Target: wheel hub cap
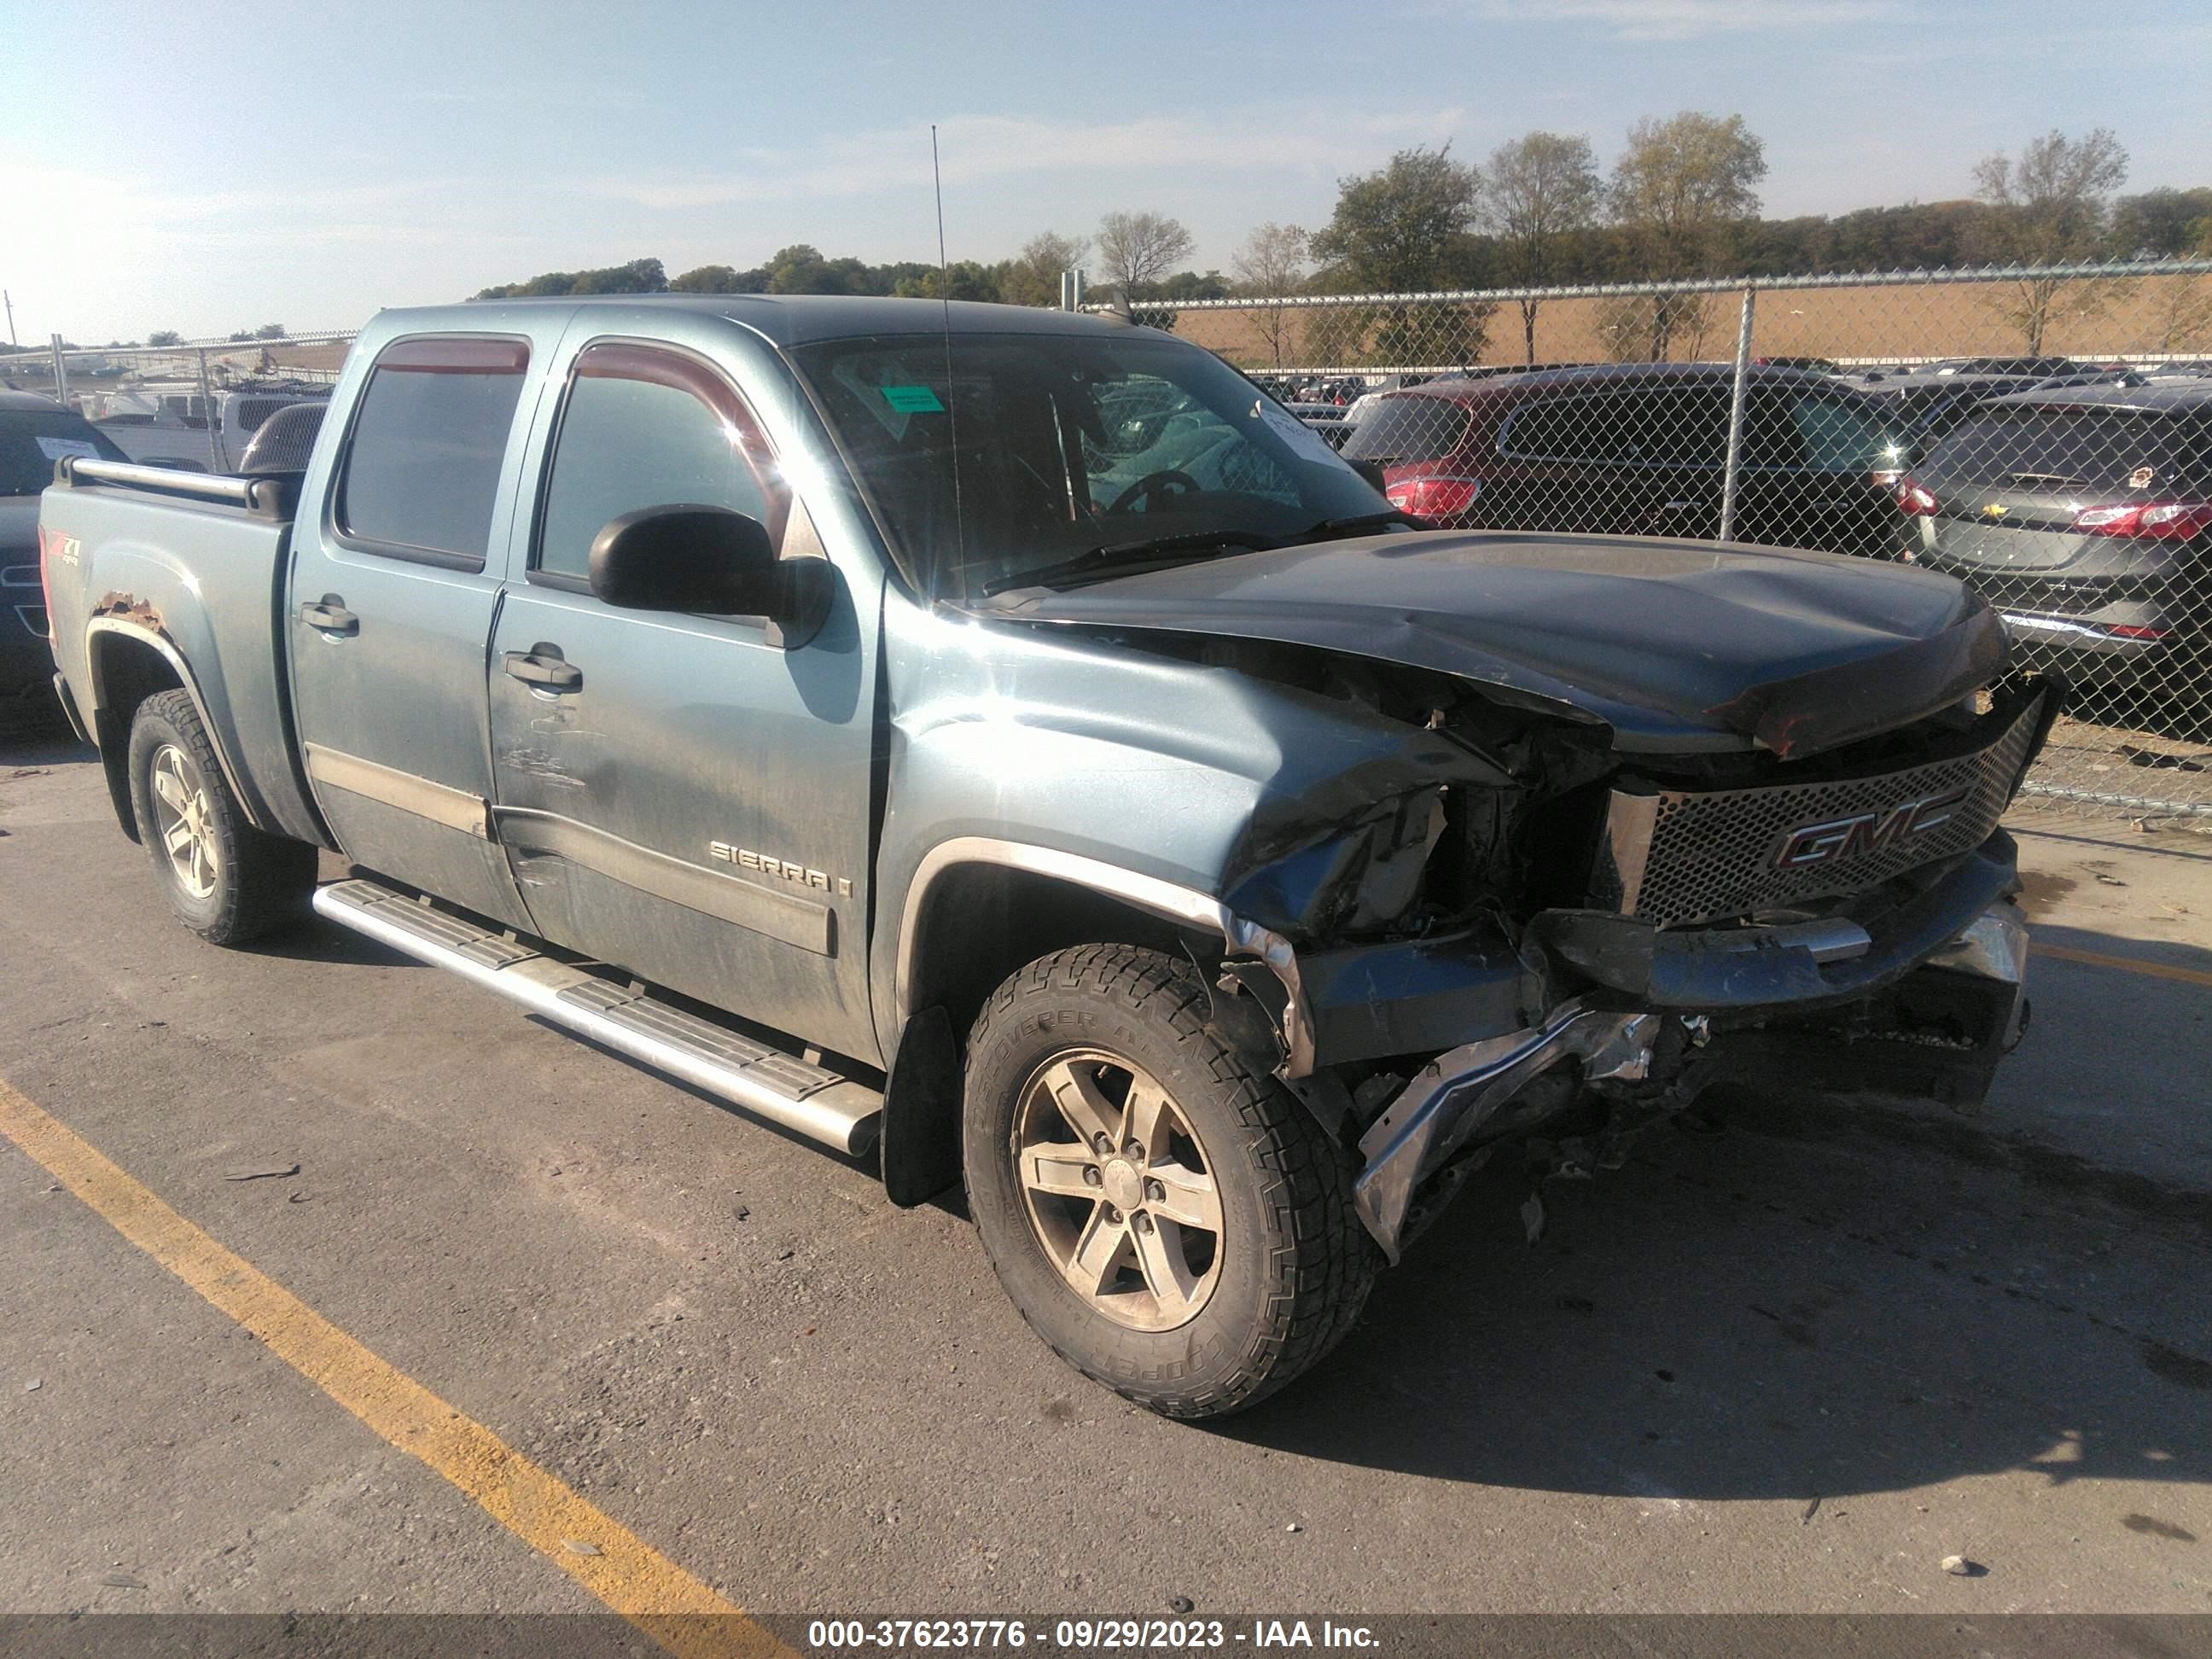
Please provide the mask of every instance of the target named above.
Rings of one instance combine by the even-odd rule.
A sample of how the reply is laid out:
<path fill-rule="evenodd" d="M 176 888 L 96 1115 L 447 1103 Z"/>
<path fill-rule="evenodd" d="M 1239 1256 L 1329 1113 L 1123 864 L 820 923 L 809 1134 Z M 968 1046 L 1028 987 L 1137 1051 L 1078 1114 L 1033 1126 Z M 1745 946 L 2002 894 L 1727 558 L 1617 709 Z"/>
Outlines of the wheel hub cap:
<path fill-rule="evenodd" d="M 1124 1211 L 1133 1211 L 1139 1206 L 1143 1198 L 1142 1177 L 1134 1166 L 1125 1161 L 1116 1159 L 1108 1164 L 1103 1171 L 1103 1188 L 1110 1202 Z"/>

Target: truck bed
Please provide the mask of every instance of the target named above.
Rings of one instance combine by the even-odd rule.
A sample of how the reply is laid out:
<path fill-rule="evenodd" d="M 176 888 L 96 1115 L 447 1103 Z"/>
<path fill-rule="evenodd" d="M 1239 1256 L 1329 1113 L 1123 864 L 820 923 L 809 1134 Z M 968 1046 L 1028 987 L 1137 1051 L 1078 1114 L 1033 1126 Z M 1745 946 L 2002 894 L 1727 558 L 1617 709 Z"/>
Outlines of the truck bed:
<path fill-rule="evenodd" d="M 310 842 L 325 839 L 298 767 L 283 652 L 295 477 L 242 478 L 199 476 L 107 463 L 70 463 L 41 499 L 40 527 L 52 550 L 46 560 L 56 655 L 77 712 L 101 748 L 128 741 L 128 732 L 104 729 L 108 683 L 131 651 L 155 651 L 198 701 L 233 787 L 256 827 Z"/>

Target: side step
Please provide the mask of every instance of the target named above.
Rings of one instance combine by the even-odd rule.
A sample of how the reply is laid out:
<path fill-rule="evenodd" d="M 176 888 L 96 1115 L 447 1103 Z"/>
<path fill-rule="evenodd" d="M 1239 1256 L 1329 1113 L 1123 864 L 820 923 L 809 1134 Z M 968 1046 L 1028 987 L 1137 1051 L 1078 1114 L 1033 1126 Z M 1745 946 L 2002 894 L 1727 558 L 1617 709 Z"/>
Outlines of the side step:
<path fill-rule="evenodd" d="M 515 1001 L 538 1015 L 850 1156 L 866 1152 L 875 1144 L 883 1099 L 879 1091 L 663 1003 L 468 920 L 430 907 L 372 880 L 354 878 L 319 887 L 312 903 L 318 915 Z"/>

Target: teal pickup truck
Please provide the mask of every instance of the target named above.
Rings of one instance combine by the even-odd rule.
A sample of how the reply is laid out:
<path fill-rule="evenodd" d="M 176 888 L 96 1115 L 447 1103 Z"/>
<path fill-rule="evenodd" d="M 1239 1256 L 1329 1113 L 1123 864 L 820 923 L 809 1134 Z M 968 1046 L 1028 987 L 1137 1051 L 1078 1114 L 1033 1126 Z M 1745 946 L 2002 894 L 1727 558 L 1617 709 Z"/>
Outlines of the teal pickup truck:
<path fill-rule="evenodd" d="M 1584 1166 L 1716 1084 L 1776 1077 L 1977 1101 L 2020 1030 L 2025 944 L 2003 814 L 2057 707 L 2054 686 L 2008 672 L 1997 622 L 1956 582 L 1897 565 L 1699 543 L 1425 530 L 1245 378 L 1207 352 L 1118 318 L 888 300 L 673 296 L 489 303 L 381 314 L 355 346 L 304 472 L 198 477 L 67 457 L 40 504 L 41 572 L 63 703 L 100 753 L 118 817 L 186 925 L 230 945 L 313 910 L 848 1156 L 872 1158 L 901 1205 L 963 1185 L 985 1249 L 1028 1322 L 1074 1366 L 1150 1408 L 1197 1418 L 1247 1406 L 1312 1364 L 1352 1327 L 1370 1285 L 1482 1160 L 1531 1130 Z M 318 849 L 342 854 L 352 872 L 318 886 Z"/>

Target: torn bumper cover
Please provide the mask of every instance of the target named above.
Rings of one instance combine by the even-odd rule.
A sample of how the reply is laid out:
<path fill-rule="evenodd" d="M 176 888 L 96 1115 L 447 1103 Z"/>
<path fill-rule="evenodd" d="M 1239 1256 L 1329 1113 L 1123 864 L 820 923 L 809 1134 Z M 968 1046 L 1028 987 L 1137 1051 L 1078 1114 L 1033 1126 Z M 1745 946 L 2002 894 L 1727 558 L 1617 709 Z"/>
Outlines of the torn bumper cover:
<path fill-rule="evenodd" d="M 1364 1134 L 1359 1147 L 1368 1161 L 1355 1186 L 1355 1205 L 1363 1224 L 1394 1263 L 1398 1258 L 1415 1190 L 1447 1164 L 1527 1086 L 1564 1060 L 1579 1060 L 1586 1079 L 1643 1079 L 1649 1071 L 1662 1015 L 1613 1012 L 1571 1000 L 1539 1026 L 1464 1045 L 1433 1059 Z"/>
<path fill-rule="evenodd" d="M 1559 1005 L 1539 1023 L 1439 1054 L 1389 1104 L 1358 1143 L 1365 1161 L 1354 1195 L 1362 1222 L 1391 1261 L 1398 1260 L 1421 1188 L 1472 1150 L 1530 1123 L 1525 1092 L 1564 1061 L 1579 1062 L 1581 1083 L 1666 1087 L 1695 1069 L 1697 1088 L 1727 1079 L 1970 1100 L 1984 1094 L 1997 1060 L 2018 1041 L 2025 1017 L 2026 923 L 2009 896 L 2017 885 L 2010 839 L 2001 831 L 1869 933 L 1797 928 L 1697 930 L 1675 937 L 1662 951 L 1635 951 L 1611 960 L 1595 952 L 1578 964 L 1598 987 Z"/>

